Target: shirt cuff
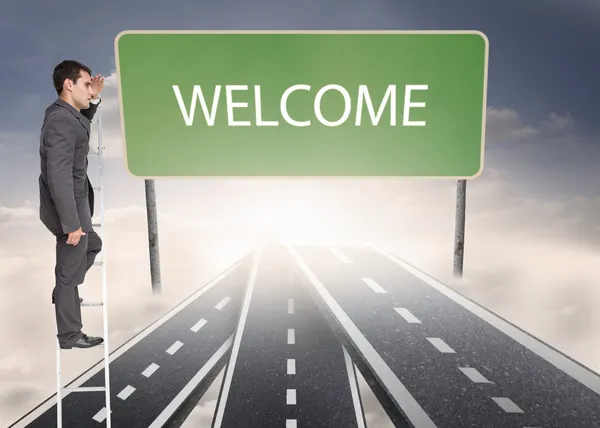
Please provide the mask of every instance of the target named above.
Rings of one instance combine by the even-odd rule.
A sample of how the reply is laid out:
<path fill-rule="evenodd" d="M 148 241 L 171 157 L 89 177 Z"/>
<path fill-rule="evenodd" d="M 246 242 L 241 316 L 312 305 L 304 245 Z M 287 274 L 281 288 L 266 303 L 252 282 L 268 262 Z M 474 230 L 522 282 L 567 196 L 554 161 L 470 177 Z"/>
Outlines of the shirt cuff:
<path fill-rule="evenodd" d="M 101 98 L 99 97 L 96 99 L 92 99 L 91 98 L 90 103 L 95 104 L 99 104 L 101 100 Z"/>

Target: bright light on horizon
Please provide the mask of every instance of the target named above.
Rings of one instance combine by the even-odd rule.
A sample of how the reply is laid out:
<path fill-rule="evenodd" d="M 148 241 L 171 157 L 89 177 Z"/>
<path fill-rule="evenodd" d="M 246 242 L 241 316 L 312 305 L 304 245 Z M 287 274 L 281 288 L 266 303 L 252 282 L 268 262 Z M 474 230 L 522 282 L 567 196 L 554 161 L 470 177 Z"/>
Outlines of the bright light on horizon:
<path fill-rule="evenodd" d="M 264 209 L 261 221 L 261 225 L 267 232 L 271 238 L 281 242 L 292 243 L 303 243 L 307 244 L 316 243 L 319 239 L 323 237 L 329 227 L 333 226 L 320 209 L 319 211 L 319 205 L 301 196 L 292 196 L 285 199 L 278 199 L 268 204 Z"/>
<path fill-rule="evenodd" d="M 311 195 L 306 194 L 294 194 L 272 198 L 260 205 L 256 214 L 257 226 L 266 233 L 267 240 L 290 244 L 323 245 L 339 238 L 340 227 L 346 218 L 329 204 L 325 204 Z"/>

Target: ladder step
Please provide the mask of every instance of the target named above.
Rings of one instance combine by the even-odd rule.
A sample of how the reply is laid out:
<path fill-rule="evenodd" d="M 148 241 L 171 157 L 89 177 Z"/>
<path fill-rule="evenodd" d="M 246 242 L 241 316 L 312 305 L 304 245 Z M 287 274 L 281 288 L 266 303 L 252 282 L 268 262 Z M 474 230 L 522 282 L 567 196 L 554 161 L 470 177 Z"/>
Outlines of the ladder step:
<path fill-rule="evenodd" d="M 71 388 L 65 387 L 66 388 L 61 388 L 61 391 L 66 392 L 103 392 L 107 389 L 103 386 L 99 387 L 75 387 Z"/>
<path fill-rule="evenodd" d="M 106 150 L 106 148 L 105 146 L 101 146 L 99 147 L 95 147 L 93 152 L 90 150 L 88 154 L 91 155 L 98 155 L 99 153 L 98 149 Z"/>
<path fill-rule="evenodd" d="M 103 265 L 103 261 L 94 261 L 93 264 L 93 266 L 101 266 Z"/>
<path fill-rule="evenodd" d="M 90 307 L 103 306 L 103 302 L 85 302 L 85 301 L 81 303 L 81 306 L 86 306 Z"/>
<path fill-rule="evenodd" d="M 92 223 L 92 227 L 102 227 L 102 224 L 98 222 L 99 223 Z"/>
<path fill-rule="evenodd" d="M 101 186 L 92 186 L 93 190 L 98 191 L 102 190 L 101 189 Z"/>

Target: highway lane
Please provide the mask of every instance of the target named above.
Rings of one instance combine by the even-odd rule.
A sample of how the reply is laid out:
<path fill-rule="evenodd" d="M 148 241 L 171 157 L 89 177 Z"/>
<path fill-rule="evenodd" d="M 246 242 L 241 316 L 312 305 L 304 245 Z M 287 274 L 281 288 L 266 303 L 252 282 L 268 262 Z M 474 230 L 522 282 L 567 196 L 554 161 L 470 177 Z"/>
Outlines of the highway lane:
<path fill-rule="evenodd" d="M 111 357 L 111 403 L 112 411 L 111 426 L 115 428 L 162 427 L 185 400 L 194 388 L 207 388 L 226 361 L 231 346 L 242 297 L 247 281 L 252 259 L 247 256 L 204 287 L 156 323 L 134 338 L 121 349 L 115 350 L 115 357 Z M 105 392 L 72 392 L 63 397 L 63 427 L 105 427 Z M 13 426 L 17 427 L 44 428 L 56 427 L 56 398 Z M 81 384 L 68 386 L 104 386 L 104 370 L 101 362 L 101 368 Z M 75 349 L 62 352 L 88 352 Z"/>
<path fill-rule="evenodd" d="M 315 295 L 323 300 L 324 306 L 347 330 L 349 339 L 368 360 L 368 364 L 378 376 L 390 396 L 414 427 L 558 427 L 565 428 L 600 427 L 600 379 L 597 375 L 435 281 L 390 255 L 369 247 L 321 248 L 292 247 L 290 251 L 309 278 Z"/>
<path fill-rule="evenodd" d="M 295 281 L 299 270 L 284 247 L 265 247 L 252 273 L 241 314 L 231 355 L 220 393 L 213 428 L 326 427 L 364 428 L 365 424 L 354 366 L 302 284 Z"/>

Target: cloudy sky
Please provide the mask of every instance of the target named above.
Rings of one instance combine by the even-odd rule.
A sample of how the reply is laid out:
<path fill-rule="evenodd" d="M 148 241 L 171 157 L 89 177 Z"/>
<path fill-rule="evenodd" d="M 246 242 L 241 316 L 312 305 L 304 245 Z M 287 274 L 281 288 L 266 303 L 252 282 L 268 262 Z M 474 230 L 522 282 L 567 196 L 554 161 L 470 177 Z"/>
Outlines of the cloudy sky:
<path fill-rule="evenodd" d="M 54 65 L 66 58 L 78 59 L 108 78 L 103 96 L 104 139 L 108 148 L 106 170 L 107 259 L 111 294 L 111 346 L 115 348 L 243 254 L 273 224 L 286 238 L 317 242 L 372 240 L 390 249 L 595 370 L 600 371 L 600 327 L 600 137 L 600 57 L 596 54 L 600 35 L 600 3 L 595 0 L 548 1 L 530 0 L 447 1 L 437 0 L 303 1 L 208 2 L 108 1 L 89 5 L 35 1 L 9 2 L 0 16 L 0 50 L 0 184 L 0 326 L 0 425 L 5 426 L 54 392 L 54 314 L 48 298 L 53 285 L 54 241 L 37 218 L 38 134 L 45 107 L 56 99 L 50 76 Z M 117 32 L 128 29 L 475 29 L 485 31 L 490 43 L 487 137 L 484 174 L 468 185 L 465 277 L 461 283 L 451 278 L 455 183 L 450 181 L 408 180 L 305 181 L 173 180 L 156 182 L 164 294 L 154 298 L 150 291 L 143 182 L 130 176 L 124 168 L 120 136 L 113 43 Z M 65 380 L 71 379 L 98 359 L 100 352 L 67 357 Z M 216 392 L 210 391 L 205 405 L 192 417 L 204 423 L 212 414 Z M 100 276 L 89 274 L 84 298 L 96 296 Z M 101 332 L 101 319 L 90 316 L 85 325 L 90 333 Z M 370 421 L 380 417 L 376 405 L 369 399 Z M 90 161 L 90 176 L 95 180 L 95 162 Z"/>

